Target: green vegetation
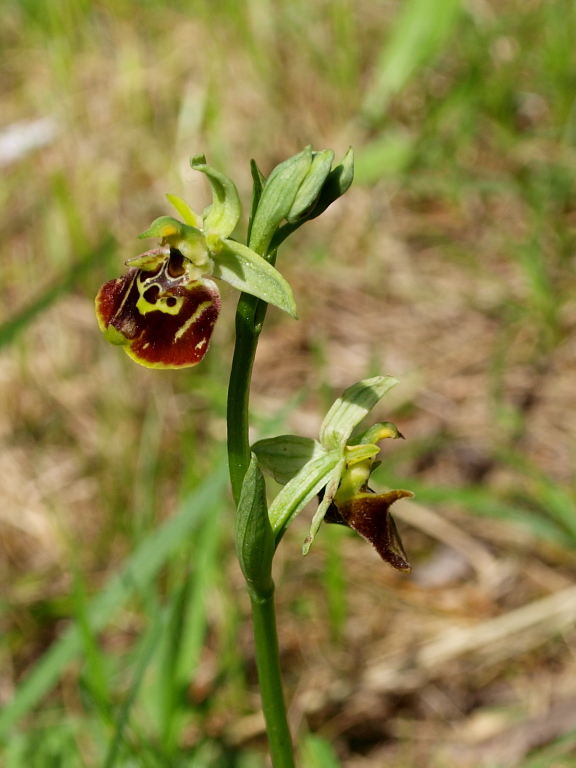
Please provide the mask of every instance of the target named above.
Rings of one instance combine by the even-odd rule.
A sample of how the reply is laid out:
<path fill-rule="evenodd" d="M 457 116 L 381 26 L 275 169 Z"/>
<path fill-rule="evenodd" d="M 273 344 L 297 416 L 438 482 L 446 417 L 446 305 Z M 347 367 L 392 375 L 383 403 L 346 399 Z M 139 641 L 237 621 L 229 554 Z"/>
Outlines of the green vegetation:
<path fill-rule="evenodd" d="M 444 535 L 401 523 L 402 537 L 415 573 L 414 580 L 387 570 L 352 531 L 323 525 L 307 558 L 299 554 L 312 517 L 304 512 L 282 539 L 274 577 L 279 589 L 280 648 L 292 729 L 298 734 L 302 766 L 422 768 L 451 764 L 450 744 L 466 743 L 472 766 L 480 765 L 484 747 L 523 725 L 534 734 L 548 712 L 561 712 L 539 742 L 526 739 L 515 755 L 493 765 L 574 767 L 572 723 L 563 708 L 575 679 L 570 649 L 575 631 L 545 621 L 508 638 L 505 654 L 478 648 L 432 669 L 419 660 L 415 650 L 453 626 L 474 628 L 574 583 L 576 410 L 574 378 L 576 199 L 575 3 L 564 0 L 354 2 L 244 1 L 3 0 L 0 36 L 2 135 L 9 125 L 52 117 L 56 133 L 48 143 L 5 165 L 0 190 L 3 257 L 0 261 L 0 556 L 1 601 L 0 760 L 7 768 L 141 767 L 263 768 L 265 747 L 246 594 L 233 551 L 233 502 L 227 493 L 223 443 L 235 295 L 222 289 L 222 311 L 207 359 L 190 371 L 146 372 L 103 342 L 93 317 L 93 296 L 140 249 L 135 238 L 155 217 L 171 214 L 163 194 L 170 191 L 199 211 L 210 202 L 209 190 L 188 167 L 188 157 L 199 153 L 237 180 L 242 201 L 250 197 L 249 157 L 265 172 L 306 145 L 333 147 L 338 158 L 353 144 L 357 179 L 345 198 L 283 245 L 282 270 L 297 295 L 298 323 L 272 309 L 257 357 L 253 402 L 254 440 L 287 431 L 317 435 L 321 417 L 338 394 L 355 380 L 386 373 L 401 379 L 382 410 L 408 439 L 385 446 L 385 463 L 373 475 L 375 490 L 404 486 L 483 549 L 500 570 L 485 579 L 470 571 L 441 583 L 426 581 L 427 565 L 440 558 Z M 398 673 L 389 687 L 378 666 L 392 657 Z"/>

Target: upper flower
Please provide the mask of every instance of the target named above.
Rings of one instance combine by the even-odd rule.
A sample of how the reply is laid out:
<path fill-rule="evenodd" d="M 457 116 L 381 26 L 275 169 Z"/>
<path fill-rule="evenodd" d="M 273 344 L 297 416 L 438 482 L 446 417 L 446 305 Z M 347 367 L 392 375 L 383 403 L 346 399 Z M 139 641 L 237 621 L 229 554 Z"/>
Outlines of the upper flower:
<path fill-rule="evenodd" d="M 393 377 L 373 377 L 359 382 L 346 390 L 330 409 L 322 424 L 318 441 L 293 435 L 285 435 L 257 442 L 252 448 L 258 459 L 259 465 L 284 486 L 273 502 L 269 510 L 270 521 L 277 540 L 301 509 L 318 493 L 321 500 L 312 522 L 310 533 L 303 544 L 303 554 L 307 553 L 323 519 L 351 527 L 372 544 L 383 559 L 401 572 L 410 570 L 394 521 L 388 509 L 395 500 L 414 496 L 409 490 L 395 490 L 380 494 L 373 493 L 368 486 L 370 475 L 376 465 L 375 457 L 379 452 L 378 442 L 383 439 L 403 437 L 392 423 L 378 423 L 360 435 L 352 437 L 353 430 L 388 390 L 398 382 Z"/>
<path fill-rule="evenodd" d="M 139 238 L 160 237 L 160 246 L 128 261 L 129 271 L 122 277 L 108 282 L 100 290 L 96 299 L 96 313 L 100 327 L 109 341 L 123 346 L 128 355 L 142 365 L 158 368 L 176 368 L 194 365 L 202 359 L 207 350 L 214 325 L 220 311 L 220 298 L 217 286 L 210 277 L 221 279 L 239 289 L 277 306 L 296 318 L 296 308 L 291 288 L 278 271 L 255 251 L 229 238 L 237 223 L 241 212 L 237 190 L 232 181 L 206 164 L 203 155 L 191 159 L 192 167 L 206 175 L 212 188 L 213 202 L 201 217 L 194 213 L 184 201 L 172 195 L 167 196 L 184 221 L 165 216 L 156 219 Z"/>
<path fill-rule="evenodd" d="M 330 150 L 315 152 L 308 148 L 279 164 L 266 179 L 252 161 L 252 172 L 254 184 L 247 246 L 230 238 L 242 213 L 236 185 L 227 177 L 209 166 L 202 155 L 191 158 L 192 168 L 207 175 L 213 194 L 213 203 L 200 216 L 192 211 L 184 201 L 173 195 L 166 195 L 183 221 L 166 216 L 157 218 L 141 238 L 158 237 L 161 246 L 128 261 L 129 270 L 125 276 L 105 283 L 96 297 L 96 313 L 100 327 L 110 342 L 121 345 L 136 362 L 149 367 L 174 368 L 196 365 L 206 353 L 220 306 L 219 290 L 211 277 L 226 281 L 236 288 L 277 306 L 296 318 L 296 307 L 290 286 L 273 266 L 276 250 L 286 237 L 305 222 L 316 217 L 347 190 L 353 180 L 353 155 L 350 149 L 341 163 L 332 168 L 334 153 Z"/>

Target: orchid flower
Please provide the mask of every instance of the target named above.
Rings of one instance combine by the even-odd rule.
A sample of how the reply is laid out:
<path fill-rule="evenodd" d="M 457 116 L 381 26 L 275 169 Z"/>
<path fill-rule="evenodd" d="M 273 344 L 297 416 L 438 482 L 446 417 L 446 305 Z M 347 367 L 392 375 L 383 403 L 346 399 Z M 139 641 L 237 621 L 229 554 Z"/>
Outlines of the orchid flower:
<path fill-rule="evenodd" d="M 200 216 L 192 211 L 184 201 L 173 195 L 166 196 L 184 221 L 166 216 L 159 217 L 139 238 L 160 238 L 160 246 L 127 261 L 128 271 L 124 276 L 107 282 L 100 290 L 96 298 L 96 313 L 100 328 L 111 343 L 122 346 L 128 355 L 138 363 L 151 368 L 180 368 L 194 365 L 201 361 L 207 351 L 214 326 L 220 312 L 220 293 L 212 277 L 225 281 L 239 290 L 253 295 L 282 309 L 296 318 L 296 307 L 290 286 L 277 270 L 254 250 L 230 238 L 241 214 L 240 200 L 234 182 L 206 164 L 204 156 L 197 156 L 191 159 L 192 168 L 205 174 L 212 188 L 213 202 Z"/>
<path fill-rule="evenodd" d="M 270 506 L 269 517 L 277 542 L 291 521 L 314 496 L 319 495 L 320 502 L 312 522 L 310 533 L 303 544 L 303 554 L 307 553 L 323 519 L 351 527 L 374 546 L 379 555 L 394 568 L 401 571 L 411 570 L 394 522 L 389 512 L 390 505 L 400 498 L 410 498 L 414 495 L 408 490 L 394 490 L 376 495 L 368 486 L 370 475 L 376 465 L 375 458 L 379 451 L 378 442 L 385 438 L 403 437 L 392 423 L 377 423 L 359 436 L 352 437 L 353 430 L 390 388 L 398 382 L 394 378 L 381 376 L 361 381 L 350 387 L 336 400 L 322 423 L 318 440 L 292 435 L 285 435 L 259 441 L 251 447 L 261 468 L 271 474 L 283 487 Z"/>

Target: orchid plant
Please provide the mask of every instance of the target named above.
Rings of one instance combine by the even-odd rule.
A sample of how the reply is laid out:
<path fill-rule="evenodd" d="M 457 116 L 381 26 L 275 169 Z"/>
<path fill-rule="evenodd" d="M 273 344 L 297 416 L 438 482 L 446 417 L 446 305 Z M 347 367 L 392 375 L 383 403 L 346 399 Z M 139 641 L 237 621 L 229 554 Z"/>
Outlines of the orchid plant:
<path fill-rule="evenodd" d="M 376 494 L 368 487 L 381 439 L 403 437 L 392 423 L 383 422 L 358 433 L 360 422 L 397 381 L 390 376 L 379 376 L 354 383 L 336 400 L 323 421 L 318 440 L 286 434 L 249 445 L 249 397 L 253 360 L 269 303 L 296 317 L 295 299 L 288 283 L 275 267 L 278 246 L 294 231 L 320 214 L 349 188 L 353 178 L 353 155 L 350 149 L 340 164 L 333 166 L 334 154 L 331 150 L 317 152 L 308 147 L 275 167 L 267 179 L 252 160 L 253 193 L 246 245 L 232 237 L 241 215 L 240 198 L 233 182 L 198 156 L 191 158 L 191 167 L 207 176 L 214 202 L 200 216 L 176 195 L 166 195 L 181 219 L 162 215 L 139 237 L 160 239 L 159 245 L 128 261 L 126 275 L 105 283 L 96 297 L 96 314 L 101 330 L 112 344 L 120 345 L 135 362 L 151 368 L 182 368 L 199 364 L 208 350 L 212 331 L 220 310 L 220 296 L 216 280 L 223 280 L 241 291 L 236 317 L 236 339 L 228 392 L 228 455 L 232 489 L 237 508 L 235 531 L 236 550 L 252 604 L 257 666 L 273 767 L 294 768 L 294 759 L 283 694 L 274 605 L 274 584 L 271 573 L 274 553 L 288 525 L 316 495 L 320 501 L 302 551 L 306 555 L 323 521 L 347 525 L 372 544 L 384 561 L 401 572 L 411 570 L 389 509 L 394 501 L 413 495 L 406 489 Z M 263 471 L 269 473 L 283 487 L 268 507 Z"/>

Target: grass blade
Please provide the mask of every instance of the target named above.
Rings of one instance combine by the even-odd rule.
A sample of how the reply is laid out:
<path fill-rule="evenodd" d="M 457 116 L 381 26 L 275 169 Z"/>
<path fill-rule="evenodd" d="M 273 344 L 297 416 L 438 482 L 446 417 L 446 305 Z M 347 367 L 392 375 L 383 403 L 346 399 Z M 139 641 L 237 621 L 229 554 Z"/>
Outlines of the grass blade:
<path fill-rule="evenodd" d="M 116 248 L 116 243 L 112 237 L 108 236 L 95 249 L 91 250 L 70 266 L 68 270 L 62 274 L 57 281 L 29 304 L 0 326 L 0 349 L 11 343 L 18 334 L 22 331 L 40 314 L 47 309 L 72 288 L 78 278 L 95 266 L 108 258 Z"/>
<path fill-rule="evenodd" d="M 227 478 L 226 464 L 223 460 L 217 466 L 216 472 L 185 500 L 176 516 L 168 520 L 157 530 L 151 533 L 128 560 L 123 568 L 94 600 L 88 611 L 89 620 L 93 631 L 101 630 L 130 595 L 136 590 L 143 590 L 150 582 L 171 555 L 187 541 L 191 532 L 196 529 L 206 514 L 216 514 L 217 508 L 222 504 L 223 492 Z M 0 739 L 6 737 L 19 719 L 26 715 L 56 683 L 65 666 L 82 651 L 82 639 L 77 626 L 73 623 L 41 658 L 25 681 L 20 685 L 13 700 L 0 712 Z"/>
<path fill-rule="evenodd" d="M 362 117 L 372 124 L 380 121 L 385 114 L 390 99 L 402 90 L 418 68 L 433 60 L 439 52 L 452 30 L 458 17 L 461 5 L 460 0 L 409 0 L 404 4 L 402 14 L 394 26 L 391 36 L 381 52 L 373 81 L 367 92 L 361 110 Z"/>

